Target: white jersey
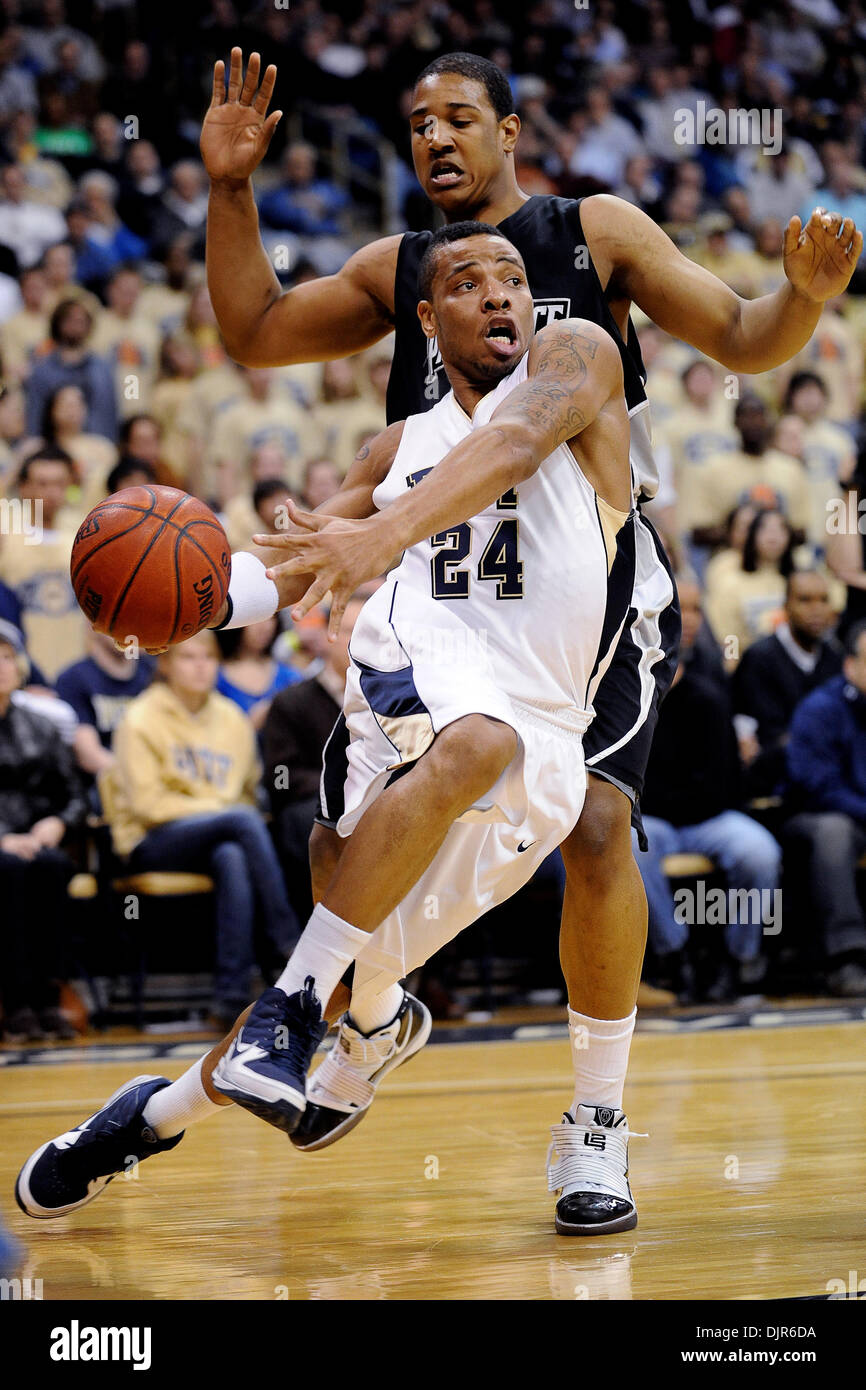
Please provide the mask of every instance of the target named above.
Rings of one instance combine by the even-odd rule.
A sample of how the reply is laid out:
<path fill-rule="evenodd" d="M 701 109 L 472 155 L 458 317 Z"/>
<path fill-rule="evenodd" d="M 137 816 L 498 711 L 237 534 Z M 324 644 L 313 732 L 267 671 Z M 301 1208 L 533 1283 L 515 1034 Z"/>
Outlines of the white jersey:
<path fill-rule="evenodd" d="M 628 608 L 633 577 L 626 539 L 616 570 L 615 595 L 610 591 L 618 531 L 627 517 L 599 498 L 566 445 L 560 445 L 542 463 L 535 474 L 468 521 L 409 548 L 391 577 L 446 606 L 472 631 L 490 657 L 503 692 L 517 702 L 555 720 L 570 709 L 591 712 L 591 702 Z M 451 391 L 428 412 L 408 417 L 392 467 L 372 495 L 381 510 L 423 479 L 460 441 L 485 424 L 502 401 L 528 377 L 528 352 L 511 374 L 479 402 L 470 420 Z"/>

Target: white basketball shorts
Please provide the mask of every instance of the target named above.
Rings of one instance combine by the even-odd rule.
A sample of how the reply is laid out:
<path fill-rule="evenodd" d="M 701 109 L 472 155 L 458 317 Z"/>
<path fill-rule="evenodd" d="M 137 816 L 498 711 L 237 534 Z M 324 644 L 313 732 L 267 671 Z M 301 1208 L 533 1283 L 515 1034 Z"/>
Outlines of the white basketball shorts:
<path fill-rule="evenodd" d="M 476 919 L 518 891 L 569 833 L 580 815 L 587 785 L 581 738 L 591 716 L 574 708 L 543 714 L 504 693 L 480 637 L 443 604 L 411 589 L 404 582 L 388 580 L 363 608 L 352 636 L 344 709 L 350 737 L 344 807 L 336 826 L 340 836 L 348 836 L 371 803 L 398 774 L 425 753 L 444 726 L 476 713 L 500 720 L 515 729 L 519 742 L 515 757 L 491 789 L 452 825 L 435 859 L 396 910 L 380 924 L 356 962 L 371 974 L 381 970 L 383 986 L 411 972 Z M 376 991 L 374 979 L 364 987 Z"/>

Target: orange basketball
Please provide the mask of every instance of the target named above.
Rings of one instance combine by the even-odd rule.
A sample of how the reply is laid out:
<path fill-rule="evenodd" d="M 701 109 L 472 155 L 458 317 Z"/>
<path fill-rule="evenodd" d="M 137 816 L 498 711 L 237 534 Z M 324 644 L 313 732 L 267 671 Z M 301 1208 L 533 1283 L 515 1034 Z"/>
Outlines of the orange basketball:
<path fill-rule="evenodd" d="M 76 534 L 71 557 L 70 574 L 77 601 L 91 625 L 120 642 L 134 636 L 143 648 L 165 647 L 185 640 L 213 622 L 227 597 L 231 567 L 229 546 L 223 529 L 215 514 L 203 502 L 176 488 L 155 485 L 129 487 L 102 500 L 88 515 Z"/>

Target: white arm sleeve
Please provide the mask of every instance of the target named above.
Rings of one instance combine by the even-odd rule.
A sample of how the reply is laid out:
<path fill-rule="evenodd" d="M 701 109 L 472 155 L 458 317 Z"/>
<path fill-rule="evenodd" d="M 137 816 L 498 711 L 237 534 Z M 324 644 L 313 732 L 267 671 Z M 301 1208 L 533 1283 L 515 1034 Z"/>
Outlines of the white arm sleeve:
<path fill-rule="evenodd" d="M 271 617 L 279 609 L 279 595 L 276 584 L 266 576 L 266 566 L 254 555 L 248 552 L 242 551 L 231 554 L 231 575 L 228 597 L 228 616 L 219 626 L 222 630 L 239 628 Z"/>

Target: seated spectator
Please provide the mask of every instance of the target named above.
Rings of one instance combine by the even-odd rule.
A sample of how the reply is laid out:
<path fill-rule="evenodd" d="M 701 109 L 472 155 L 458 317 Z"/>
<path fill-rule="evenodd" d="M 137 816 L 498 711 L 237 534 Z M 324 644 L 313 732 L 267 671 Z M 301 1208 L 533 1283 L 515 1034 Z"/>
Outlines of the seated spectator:
<path fill-rule="evenodd" d="M 782 607 L 788 578 L 793 568 L 793 533 L 783 513 L 774 507 L 758 511 L 750 526 L 744 544 L 741 566 L 715 576 L 712 586 L 708 583 L 706 594 L 706 612 L 715 637 L 722 647 L 729 669 L 735 667 L 750 644 L 770 630 Z"/>
<path fill-rule="evenodd" d="M 200 163 L 190 160 L 178 162 L 171 171 L 168 185 L 155 209 L 150 231 L 150 238 L 156 253 L 160 253 L 180 235 L 189 235 L 191 252 L 201 259 L 204 248 L 204 239 L 208 200 L 206 178 Z"/>
<path fill-rule="evenodd" d="M 217 632 L 222 659 L 216 689 L 239 706 L 248 715 L 257 732 L 262 729 L 272 699 L 281 690 L 301 680 L 300 674 L 273 656 L 272 649 L 280 630 L 279 618 L 274 617 L 240 628 Z"/>
<path fill-rule="evenodd" d="M 760 147 L 748 146 L 737 160 L 738 169 L 744 178 L 755 224 L 759 225 L 781 216 L 786 220 L 795 212 L 820 202 L 804 161 L 795 147 L 802 142 L 794 142 L 783 146 L 775 153 Z"/>
<path fill-rule="evenodd" d="M 146 243 L 127 228 L 117 215 L 116 206 L 119 189 L 116 180 L 98 169 L 87 174 L 80 180 L 79 193 L 89 220 L 87 232 L 87 242 L 109 260 L 109 272 L 122 263 L 143 257 L 148 249 Z M 83 271 L 79 261 L 79 278 L 85 281 L 92 277 Z"/>
<path fill-rule="evenodd" d="M 94 117 L 92 123 L 92 130 L 94 142 L 94 152 L 90 162 L 92 167 L 106 173 L 117 182 L 124 176 L 124 159 L 127 142 L 124 137 L 124 129 L 119 119 L 112 113 L 100 110 Z"/>
<path fill-rule="evenodd" d="M 48 292 L 46 277 L 38 264 L 23 271 L 19 277 L 19 284 L 23 305 L 17 312 L 0 324 L 0 351 L 2 355 L 4 376 L 7 385 L 20 382 L 26 378 L 31 370 L 35 354 L 47 343 L 49 332 L 46 304 Z"/>
<path fill-rule="evenodd" d="M 810 489 L 812 505 L 812 520 L 810 535 L 817 546 L 827 536 L 828 504 L 840 496 L 840 487 L 850 481 L 856 464 L 856 453 L 850 433 L 827 418 L 829 393 L 823 380 L 817 373 L 804 371 L 795 373 L 788 383 L 784 405 L 785 409 L 801 420 L 803 425 L 803 440 L 802 453 Z"/>
<path fill-rule="evenodd" d="M 261 197 L 259 204 L 260 217 L 266 228 L 293 233 L 299 240 L 299 251 L 311 260 L 321 274 L 329 274 L 340 268 L 346 257 L 347 247 L 341 240 L 340 214 L 348 205 L 348 195 L 330 180 L 316 176 L 316 149 L 303 142 L 294 142 L 287 147 L 282 160 L 283 181 Z"/>
<path fill-rule="evenodd" d="M 61 385 L 79 386 L 87 404 L 86 430 L 114 442 L 117 435 L 117 413 L 112 372 L 107 362 L 91 351 L 88 342 L 94 323 L 88 308 L 74 299 L 59 303 L 51 315 L 50 330 L 52 349 L 37 362 L 27 383 L 27 426 L 29 434 L 36 435 L 40 432 L 48 400 Z"/>
<path fill-rule="evenodd" d="M 569 163 L 569 171 L 575 175 L 588 175 L 613 189 L 623 181 L 627 159 L 644 152 L 644 143 L 633 125 L 615 112 L 609 93 L 601 86 L 592 86 L 586 94 L 586 111 L 577 142 Z M 571 121 L 570 128 L 575 128 Z"/>
<path fill-rule="evenodd" d="M 38 26 L 29 25 L 21 31 L 24 51 L 34 70 L 39 73 L 50 73 L 56 70 L 59 59 L 59 49 L 64 42 L 71 40 L 77 44 L 79 51 L 79 68 L 83 77 L 89 82 L 99 82 L 105 77 L 105 64 L 96 41 L 81 30 L 67 24 L 65 0 L 43 0 L 38 9 Z M 28 7 L 28 18 L 33 19 L 32 7 Z"/>
<path fill-rule="evenodd" d="M 34 113 L 38 110 L 38 97 L 33 74 L 24 60 L 22 31 L 9 22 L 0 35 L 0 131 L 4 131 L 19 111 Z"/>
<path fill-rule="evenodd" d="M 51 722 L 12 700 L 13 694 L 26 677 L 27 662 L 23 644 L 6 623 L 0 636 L 0 889 L 4 905 L 4 924 L 0 936 L 0 998 L 3 1008 L 3 1029 L 7 1040 L 71 1037 L 75 1034 L 59 1011 L 59 986 L 64 974 L 62 939 L 67 884 L 75 868 L 60 846 L 67 830 L 82 820 L 85 807 L 74 771 L 72 755 Z"/>
<path fill-rule="evenodd" d="M 288 462 L 287 480 L 291 486 L 300 486 L 304 460 L 316 455 L 320 447 L 320 431 L 311 414 L 298 405 L 272 369 L 254 369 L 241 368 L 242 396 L 217 413 L 214 421 L 211 452 L 216 471 L 217 495 L 223 504 L 239 490 L 238 466 L 240 461 L 267 441 L 279 444 Z"/>
<path fill-rule="evenodd" d="M 94 492 L 94 485 L 98 490 L 102 481 L 117 459 L 117 449 L 104 436 L 86 431 L 87 403 L 81 387 L 66 383 L 53 391 L 45 405 L 41 434 L 36 438 L 24 441 L 20 450 L 25 454 L 44 447 L 53 447 L 68 453 L 76 465 L 77 480 L 84 500 L 94 496 L 94 500 L 103 495 L 101 491 Z M 84 510 L 89 510 L 90 503 L 85 501 Z"/>
<path fill-rule="evenodd" d="M 792 528 L 805 533 L 811 522 L 811 508 L 807 480 L 802 466 L 770 446 L 772 425 L 766 407 L 754 394 L 743 394 L 735 406 L 734 423 L 740 438 L 739 448 L 708 458 L 702 468 L 684 475 L 681 488 L 681 524 L 693 533 L 695 545 L 718 545 L 724 538 L 725 522 L 732 510 L 742 502 L 751 501 L 762 507 L 774 507 L 784 511 Z"/>
<path fill-rule="evenodd" d="M 148 462 L 130 454 L 123 454 L 107 476 L 105 483 L 105 495 L 109 496 L 118 491 L 130 487 L 151 485 L 157 481 L 155 470 Z"/>
<path fill-rule="evenodd" d="M 84 122 L 77 117 L 66 94 L 54 82 L 51 77 L 40 80 L 40 120 L 34 134 L 35 143 L 40 153 L 63 161 L 70 173 L 75 174 L 86 166 L 85 159 L 93 151 L 93 139 Z"/>
<path fill-rule="evenodd" d="M 313 415 L 321 431 L 325 451 L 337 466 L 341 477 L 345 476 L 357 452 L 357 440 L 361 434 L 379 433 L 385 426 L 386 418 L 385 404 L 380 392 L 363 391 L 362 372 L 370 383 L 374 378 L 378 385 L 382 369 L 374 366 L 375 359 L 368 359 L 367 370 L 364 374 L 362 360 L 359 356 L 354 358 L 340 359 L 323 364 L 321 371 L 321 401 L 313 407 Z M 386 390 L 390 367 L 390 356 L 385 356 L 384 374 Z"/>
<path fill-rule="evenodd" d="M 774 795 L 780 792 L 786 779 L 785 751 L 793 712 L 804 696 L 842 671 L 842 649 L 832 636 L 837 618 L 831 605 L 828 579 L 815 569 L 794 571 L 788 575 L 785 599 L 785 621 L 777 625 L 772 635 L 757 640 L 745 651 L 734 675 L 733 692 L 735 723 L 742 759 L 747 768 L 746 785 L 749 797 Z"/>
<path fill-rule="evenodd" d="M 753 502 L 746 502 L 735 507 L 725 520 L 725 542 L 721 549 L 717 550 L 707 562 L 703 574 L 704 585 L 706 589 L 716 585 L 721 576 L 733 572 L 739 572 L 742 568 L 742 557 L 746 539 L 753 521 L 760 509 Z"/>
<path fill-rule="evenodd" d="M 695 247 L 689 251 L 690 258 L 715 275 L 742 297 L 748 299 L 756 297 L 757 287 L 753 254 L 748 251 L 739 250 L 733 245 L 730 237 L 733 227 L 733 219 L 725 212 L 711 212 L 701 218 L 698 224 L 699 240 Z"/>
<path fill-rule="evenodd" d="M 759 295 L 776 292 L 786 280 L 782 255 L 783 237 L 783 226 L 776 216 L 769 216 L 757 226 L 755 234 L 755 276 L 756 288 Z M 767 162 L 772 164 L 776 161 L 771 159 Z"/>
<path fill-rule="evenodd" d="M 284 504 L 288 497 L 295 496 L 284 480 L 287 462 L 284 452 L 278 443 L 270 442 L 262 445 L 253 452 L 249 461 L 250 488 L 229 499 L 222 511 L 221 516 L 232 551 L 242 549 L 258 553 L 252 542 L 253 534 L 261 530 L 263 521 L 267 521 L 269 530 L 274 517 L 276 505 Z M 264 506 L 264 512 L 259 512 L 259 502 Z"/>
<path fill-rule="evenodd" d="M 162 334 L 173 334 L 180 329 L 189 306 L 193 265 L 190 249 L 190 238 L 186 233 L 174 239 L 161 258 L 165 279 L 160 283 L 149 285 L 142 291 L 139 307 L 141 313 L 155 322 Z"/>
<path fill-rule="evenodd" d="M 272 949 L 284 960 L 298 936 L 298 924 L 290 906 L 274 846 L 255 804 L 260 772 L 253 726 L 237 706 L 214 690 L 218 672 L 218 647 L 212 633 L 203 632 L 158 657 L 158 680 L 132 703 L 114 734 L 115 765 L 99 780 L 117 854 L 127 859 L 131 872 L 167 870 L 208 873 L 215 883 L 216 945 L 215 1014 L 227 1026 L 249 1002 L 256 922 L 261 924 Z"/>
<path fill-rule="evenodd" d="M 36 264 L 45 249 L 65 236 L 66 226 L 62 214 L 55 207 L 29 199 L 24 171 L 19 164 L 7 164 L 0 174 L 0 243 L 13 251 L 20 267 L 29 267 Z"/>
<path fill-rule="evenodd" d="M 18 493 L 31 528 L 0 537 L 0 579 L 13 590 L 20 605 L 28 651 L 50 681 L 60 669 L 83 656 L 87 627 L 76 601 L 69 574 L 69 563 L 76 521 L 64 507 L 75 473 L 73 460 L 62 451 L 48 446 L 25 459 L 18 476 Z M 39 543 L 34 543 L 34 535 L 40 535 Z"/>
<path fill-rule="evenodd" d="M 338 469 L 330 459 L 314 458 L 309 461 L 304 468 L 302 493 L 303 505 L 310 510 L 314 510 L 325 503 L 339 490 L 341 479 Z"/>
<path fill-rule="evenodd" d="M 61 671 L 54 682 L 58 696 L 72 707 L 78 720 L 74 746 L 78 766 L 94 778 L 113 764 L 112 739 L 115 730 L 133 699 L 150 685 L 153 675 L 153 661 L 143 654 L 134 660 L 118 649 L 111 637 L 91 629 L 88 636 L 87 656 Z"/>
<path fill-rule="evenodd" d="M 828 139 L 822 146 L 820 153 L 826 177 L 825 182 L 814 193 L 813 198 L 807 198 L 799 210 L 804 226 L 815 206 L 832 208 L 844 217 L 852 218 L 858 228 L 866 224 L 866 194 L 858 180 L 858 170 L 850 148 L 841 142 Z"/>
<path fill-rule="evenodd" d="M 681 372 L 684 399 L 661 433 L 671 450 L 677 484 L 684 473 L 703 464 L 709 457 L 734 451 L 739 446 L 739 438 L 734 426 L 732 401 L 726 397 L 723 382 L 716 366 L 704 358 L 697 358 Z"/>
<path fill-rule="evenodd" d="M 165 460 L 179 478 L 186 478 L 189 466 L 189 437 L 183 427 L 184 417 L 191 398 L 191 388 L 201 366 L 196 345 L 188 338 L 179 334 L 163 340 L 159 356 L 159 377 L 151 393 L 150 410 L 162 429 L 162 452 Z"/>
<path fill-rule="evenodd" d="M 686 572 L 677 575 L 677 588 L 680 606 L 682 628 L 680 650 L 682 662 L 691 674 L 700 676 L 717 687 L 721 693 L 728 695 L 728 679 L 721 649 L 703 613 L 701 585 L 693 574 Z"/>
<path fill-rule="evenodd" d="M 786 839 L 809 846 L 812 908 L 820 925 L 828 968 L 828 984 L 833 993 L 844 997 L 866 995 L 866 922 L 857 890 L 857 865 L 866 848 L 866 623 L 854 625 L 846 638 L 843 672 L 806 696 L 793 714 L 787 751 L 791 807 L 798 812 L 785 824 Z"/>
<path fill-rule="evenodd" d="M 348 647 L 354 625 L 367 596 L 355 595 L 347 604 L 337 643 L 329 644 L 323 665 L 316 675 L 277 693 L 272 701 L 261 733 L 266 782 L 274 818 L 274 835 L 298 915 L 303 921 L 312 909 L 310 886 L 308 844 L 314 818 L 318 812 L 323 750 L 341 710 L 349 661 Z"/>
<path fill-rule="evenodd" d="M 794 375 L 804 371 L 819 375 L 827 391 L 825 418 L 844 429 L 858 416 L 863 382 L 864 353 L 855 325 L 847 320 L 844 312 L 850 296 L 844 294 L 825 302 L 818 323 L 805 346 L 792 358 L 772 372 L 769 379 L 781 395 Z"/>
<path fill-rule="evenodd" d="M 740 811 L 740 764 L 728 697 L 717 683 L 690 671 L 688 663 L 681 660 L 670 691 L 661 706 L 641 802 L 642 817 L 650 850 L 635 854 L 649 901 L 649 940 L 660 963 L 660 981 L 668 977 L 684 992 L 691 987 L 688 950 L 691 924 L 697 933 L 706 932 L 711 923 L 683 920 L 688 915 L 679 911 L 662 865 L 666 855 L 683 852 L 707 855 L 720 867 L 729 890 L 758 890 L 758 910 L 753 891 L 747 899 L 728 892 L 724 928 L 725 953 L 716 978 L 704 992 L 707 999 L 720 1000 L 738 994 L 761 978 L 761 950 L 766 894 L 777 888 L 781 856 L 778 844 L 765 828 Z"/>
<path fill-rule="evenodd" d="M 126 158 L 126 170 L 120 176 L 120 190 L 118 198 L 118 214 L 131 231 L 150 245 L 152 238 L 153 223 L 160 207 L 165 181 L 158 152 L 151 141 L 140 139 L 129 142 Z"/>
<path fill-rule="evenodd" d="M 48 288 L 43 310 L 50 315 L 60 303 L 69 300 L 76 300 L 85 305 L 95 321 L 103 309 L 98 298 L 79 284 L 76 278 L 75 249 L 67 238 L 49 247 L 42 256 L 40 263 Z M 51 350 L 50 337 L 43 350 Z"/>
<path fill-rule="evenodd" d="M 122 265 L 112 275 L 107 286 L 107 307 L 97 322 L 91 342 L 92 350 L 102 356 L 113 368 L 116 394 L 122 416 L 130 416 L 147 408 L 156 376 L 161 341 L 159 331 L 154 323 L 140 313 L 138 307 L 142 290 L 142 278 L 137 269 Z"/>

